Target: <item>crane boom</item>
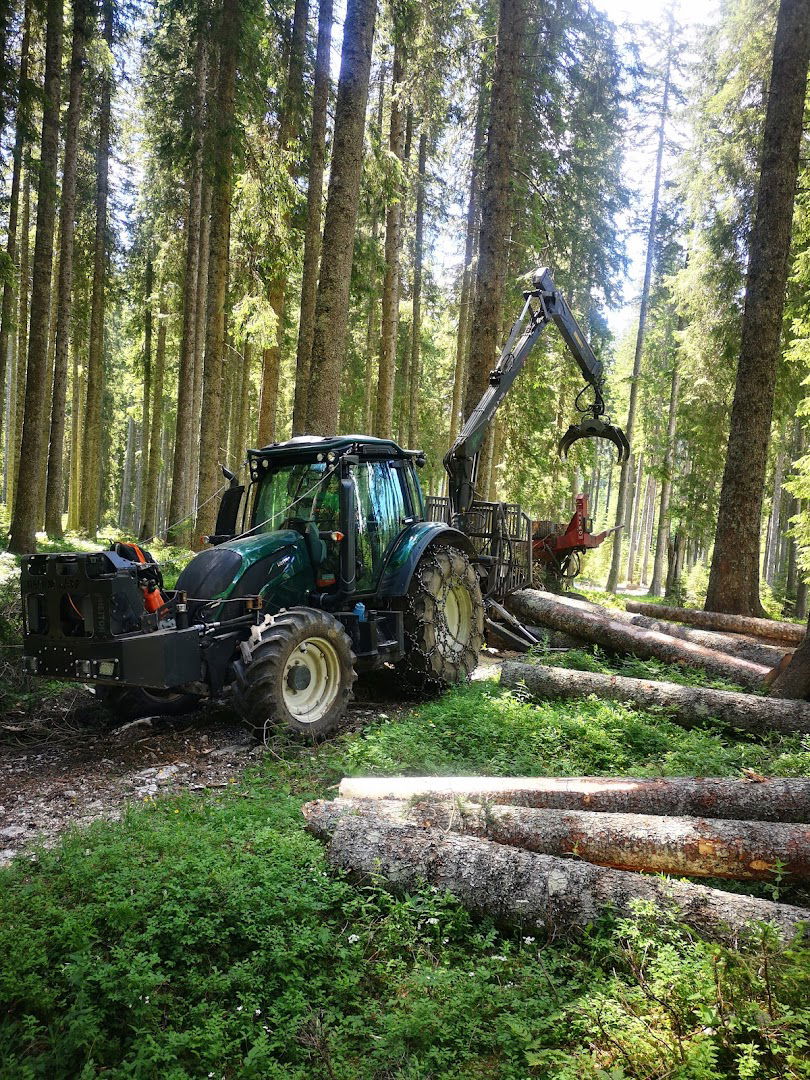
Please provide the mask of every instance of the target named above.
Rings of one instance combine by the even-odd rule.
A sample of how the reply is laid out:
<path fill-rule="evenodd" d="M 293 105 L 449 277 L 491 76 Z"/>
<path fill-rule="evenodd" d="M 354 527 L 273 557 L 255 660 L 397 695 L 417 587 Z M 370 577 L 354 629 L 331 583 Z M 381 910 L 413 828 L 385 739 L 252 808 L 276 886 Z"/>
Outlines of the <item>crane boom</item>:
<path fill-rule="evenodd" d="M 495 368 L 491 371 L 487 388 L 443 460 L 449 479 L 449 493 L 452 515 L 456 518 L 467 513 L 475 498 L 475 487 L 480 451 L 488 429 L 498 408 L 525 364 L 538 338 L 550 321 L 555 323 L 587 382 L 594 391 L 594 400 L 584 411 L 590 414 L 589 419 L 568 429 L 560 444 L 563 455 L 576 439 L 590 437 L 607 438 L 617 446 L 620 461 L 629 454 L 629 444 L 622 430 L 600 419 L 604 412 L 602 389 L 603 366 L 592 350 L 563 295 L 555 286 L 549 268 L 540 268 L 533 275 L 531 289 L 524 292 L 524 306 L 512 329 Z"/>

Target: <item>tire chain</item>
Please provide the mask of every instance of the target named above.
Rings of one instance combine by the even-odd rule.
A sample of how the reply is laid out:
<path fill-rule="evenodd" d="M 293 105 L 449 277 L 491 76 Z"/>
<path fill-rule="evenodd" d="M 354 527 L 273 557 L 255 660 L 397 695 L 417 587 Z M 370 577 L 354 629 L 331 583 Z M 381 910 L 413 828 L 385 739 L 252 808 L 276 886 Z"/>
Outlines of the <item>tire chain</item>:
<path fill-rule="evenodd" d="M 413 573 L 423 587 L 419 594 L 410 589 L 406 599 L 405 611 L 413 621 L 413 627 L 410 632 L 406 629 L 407 649 L 418 654 L 424 667 L 426 683 L 442 683 L 441 678 L 427 674 L 436 670 L 433 659 L 438 653 L 441 658 L 440 669 L 448 661 L 461 666 L 468 676 L 477 666 L 479 661 L 477 653 L 468 642 L 463 642 L 451 631 L 446 618 L 446 600 L 452 588 L 460 584 L 466 585 L 463 574 L 454 567 L 455 551 L 440 548 L 429 552 L 422 559 Z M 473 624 L 485 610 L 480 594 L 469 593 L 472 606 L 471 619 Z M 429 582 L 434 573 L 440 579 L 440 588 L 432 604 L 425 604 L 425 594 L 430 594 Z M 433 645 L 427 649 L 424 644 L 426 635 L 422 631 L 426 623 L 433 626 Z M 450 558 L 451 569 L 449 573 L 438 557 L 440 553 Z"/>

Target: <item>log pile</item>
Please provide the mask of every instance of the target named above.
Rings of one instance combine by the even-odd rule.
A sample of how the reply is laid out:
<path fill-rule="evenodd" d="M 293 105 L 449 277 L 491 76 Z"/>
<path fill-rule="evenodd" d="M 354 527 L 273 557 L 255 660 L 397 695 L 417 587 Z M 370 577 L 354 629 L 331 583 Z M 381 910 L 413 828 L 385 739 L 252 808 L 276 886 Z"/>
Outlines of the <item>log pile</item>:
<path fill-rule="evenodd" d="M 810 781 L 646 780 L 619 778 L 406 778 L 343 780 L 339 799 L 309 803 L 302 809 L 309 829 L 329 844 L 329 860 L 335 868 L 355 874 L 380 876 L 395 890 L 408 890 L 425 883 L 455 895 L 474 913 L 488 915 L 507 925 L 542 929 L 551 935 L 586 925 L 608 908 L 621 915 L 629 915 L 638 899 L 675 911 L 680 919 L 705 936 L 736 943 L 753 922 L 769 921 L 788 940 L 810 916 L 806 909 L 696 884 L 647 876 L 643 871 L 748 880 L 810 881 Z M 724 817 L 684 816 L 683 806 L 712 808 Z M 794 823 L 767 821 L 785 811 Z M 655 807 L 653 813 L 637 811 L 639 807 Z M 760 787 L 768 796 L 755 796 Z"/>
<path fill-rule="evenodd" d="M 605 609 L 592 610 L 596 605 L 575 604 L 569 599 L 530 589 L 524 589 L 511 594 L 508 600 L 509 611 L 525 622 L 550 628 L 599 645 L 609 652 L 632 654 L 643 659 L 655 658 L 670 664 L 706 671 L 712 675 L 752 689 L 762 687 L 771 667 L 714 649 L 710 649 L 694 641 L 682 639 L 621 621 Z"/>

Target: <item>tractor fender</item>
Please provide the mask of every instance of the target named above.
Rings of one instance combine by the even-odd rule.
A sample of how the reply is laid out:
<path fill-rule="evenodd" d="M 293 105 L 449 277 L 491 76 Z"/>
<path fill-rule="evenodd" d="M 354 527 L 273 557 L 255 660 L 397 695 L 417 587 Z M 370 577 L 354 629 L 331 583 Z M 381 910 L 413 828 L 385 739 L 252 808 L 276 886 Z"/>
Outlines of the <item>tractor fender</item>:
<path fill-rule="evenodd" d="M 472 557 L 475 553 L 470 537 L 459 530 L 439 522 L 417 522 L 399 536 L 387 559 L 377 591 L 385 599 L 402 597 L 406 594 L 416 567 L 427 548 L 433 545 L 453 545 Z"/>

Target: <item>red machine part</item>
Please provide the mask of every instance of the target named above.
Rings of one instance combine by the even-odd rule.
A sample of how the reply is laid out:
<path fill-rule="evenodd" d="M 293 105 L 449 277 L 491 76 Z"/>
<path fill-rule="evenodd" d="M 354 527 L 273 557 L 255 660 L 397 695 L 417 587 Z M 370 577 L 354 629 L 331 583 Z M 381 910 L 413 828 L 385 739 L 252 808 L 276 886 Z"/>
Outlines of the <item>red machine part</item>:
<path fill-rule="evenodd" d="M 606 538 L 615 529 L 609 529 L 596 534 L 591 533 L 592 522 L 588 515 L 588 505 L 587 496 L 581 493 L 575 497 L 575 511 L 567 526 L 547 521 L 532 522 L 533 549 L 533 561 L 565 577 L 572 578 L 578 573 L 578 561 L 575 556 L 600 546 Z"/>

